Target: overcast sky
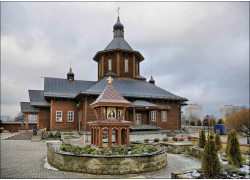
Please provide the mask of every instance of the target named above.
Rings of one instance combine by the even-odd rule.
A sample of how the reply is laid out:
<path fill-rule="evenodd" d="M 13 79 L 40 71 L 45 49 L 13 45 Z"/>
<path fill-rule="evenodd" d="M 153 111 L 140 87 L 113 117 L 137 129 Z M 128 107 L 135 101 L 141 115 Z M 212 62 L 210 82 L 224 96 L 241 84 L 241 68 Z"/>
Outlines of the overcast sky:
<path fill-rule="evenodd" d="M 20 110 L 20 101 L 29 101 L 28 89 L 43 89 L 43 81 L 42 76 L 65 78 L 68 71 L 71 59 L 76 79 L 83 80 L 97 80 L 97 64 L 92 59 L 96 52 L 104 49 L 112 39 L 113 26 L 117 18 L 117 7 L 120 6 L 120 19 L 125 28 L 125 39 L 133 49 L 141 52 L 145 59 L 141 64 L 141 75 L 149 79 L 151 68 L 157 85 L 172 93 L 189 99 L 189 103 L 197 103 L 203 105 L 203 115 L 210 114 L 219 117 L 219 108 L 224 105 L 229 104 L 249 106 L 249 2 L 142 2 L 138 3 L 132 2 L 38 2 L 2 2 L 1 9 L 1 114 L 15 116 Z"/>

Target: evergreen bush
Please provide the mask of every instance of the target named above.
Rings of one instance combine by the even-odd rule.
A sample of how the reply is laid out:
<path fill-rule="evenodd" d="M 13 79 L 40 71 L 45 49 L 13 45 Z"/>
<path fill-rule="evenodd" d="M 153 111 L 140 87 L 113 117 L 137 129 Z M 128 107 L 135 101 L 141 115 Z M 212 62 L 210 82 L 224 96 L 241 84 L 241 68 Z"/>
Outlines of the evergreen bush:
<path fill-rule="evenodd" d="M 159 142 L 159 138 L 155 138 L 154 141 L 155 142 Z"/>
<path fill-rule="evenodd" d="M 114 155 L 127 155 L 128 150 L 127 149 L 126 147 L 122 146 L 119 147 L 114 149 L 113 152 Z"/>
<path fill-rule="evenodd" d="M 168 138 L 166 137 L 167 138 L 164 138 L 161 140 L 165 142 L 168 141 Z"/>
<path fill-rule="evenodd" d="M 220 174 L 221 168 L 220 161 L 219 161 L 216 149 L 216 146 L 212 136 L 212 134 L 207 140 L 205 145 L 203 157 L 202 155 L 202 169 L 205 177 L 208 178 L 215 178 L 219 176 Z"/>
<path fill-rule="evenodd" d="M 200 148 L 204 148 L 206 141 L 205 133 L 204 129 L 202 129 L 199 135 L 199 146 Z"/>
<path fill-rule="evenodd" d="M 232 164 L 238 167 L 242 167 L 243 165 L 243 160 L 242 155 L 240 149 L 240 145 L 238 140 L 237 133 L 235 130 L 231 130 L 230 134 L 230 138 L 228 146 L 229 146 L 227 151 L 228 151 L 227 153 L 229 164 Z"/>
<path fill-rule="evenodd" d="M 227 139 L 227 145 L 225 151 L 226 155 L 228 155 L 228 152 L 230 139 L 231 134 L 229 132 Z"/>
<path fill-rule="evenodd" d="M 196 124 L 194 120 L 192 120 L 190 124 L 191 126 L 195 126 L 195 124 Z"/>
<path fill-rule="evenodd" d="M 61 136 L 60 129 L 58 129 L 54 136 L 56 138 L 61 138 Z"/>
<path fill-rule="evenodd" d="M 197 121 L 197 126 L 202 126 L 202 123 L 200 119 Z"/>
<path fill-rule="evenodd" d="M 144 143 L 145 141 L 146 143 L 150 140 L 148 139 L 144 139 Z"/>
<path fill-rule="evenodd" d="M 218 129 L 216 132 L 215 138 L 216 150 L 219 151 L 220 151 L 222 147 L 222 143 L 219 131 Z"/>
<path fill-rule="evenodd" d="M 224 123 L 223 119 L 220 118 L 217 122 L 217 124 L 224 124 Z"/>

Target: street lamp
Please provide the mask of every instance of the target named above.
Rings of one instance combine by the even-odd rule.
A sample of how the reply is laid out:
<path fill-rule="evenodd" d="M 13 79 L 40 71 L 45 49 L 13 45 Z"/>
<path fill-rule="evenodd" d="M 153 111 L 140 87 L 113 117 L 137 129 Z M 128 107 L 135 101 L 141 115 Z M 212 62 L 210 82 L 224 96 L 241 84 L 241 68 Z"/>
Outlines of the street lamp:
<path fill-rule="evenodd" d="M 209 125 L 209 115 L 206 116 L 206 117 L 208 125 L 208 137 L 209 135 L 209 128 L 210 130 Z"/>

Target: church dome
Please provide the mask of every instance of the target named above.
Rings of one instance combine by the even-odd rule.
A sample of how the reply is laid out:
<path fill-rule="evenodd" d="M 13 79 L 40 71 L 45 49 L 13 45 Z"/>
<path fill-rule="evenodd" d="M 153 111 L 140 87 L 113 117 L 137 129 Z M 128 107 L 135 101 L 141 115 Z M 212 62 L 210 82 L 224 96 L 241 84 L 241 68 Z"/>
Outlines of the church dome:
<path fill-rule="evenodd" d="M 115 25 L 113 27 L 114 30 L 119 29 L 124 30 L 124 28 L 123 23 L 122 25 L 119 18 L 119 16 Z"/>
<path fill-rule="evenodd" d="M 151 80 L 150 78 L 149 83 L 154 84 L 155 84 L 155 79 L 154 81 L 152 74 L 151 76 Z"/>
<path fill-rule="evenodd" d="M 71 67 L 69 71 L 67 74 L 67 76 L 74 76 L 74 72 L 73 74 Z"/>

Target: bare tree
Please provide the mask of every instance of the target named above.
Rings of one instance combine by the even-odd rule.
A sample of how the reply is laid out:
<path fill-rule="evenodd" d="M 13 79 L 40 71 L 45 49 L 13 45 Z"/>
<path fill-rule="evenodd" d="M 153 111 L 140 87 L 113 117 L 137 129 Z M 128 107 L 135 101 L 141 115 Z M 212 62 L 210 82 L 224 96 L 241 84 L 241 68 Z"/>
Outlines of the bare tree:
<path fill-rule="evenodd" d="M 248 109 L 246 110 L 242 110 L 244 111 L 237 112 L 231 115 L 226 118 L 226 122 L 225 123 L 230 126 L 230 127 L 234 129 L 239 133 L 249 136 L 250 136 L 250 120 L 249 116 L 250 110 Z"/>

